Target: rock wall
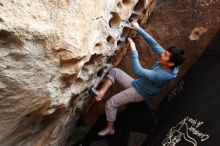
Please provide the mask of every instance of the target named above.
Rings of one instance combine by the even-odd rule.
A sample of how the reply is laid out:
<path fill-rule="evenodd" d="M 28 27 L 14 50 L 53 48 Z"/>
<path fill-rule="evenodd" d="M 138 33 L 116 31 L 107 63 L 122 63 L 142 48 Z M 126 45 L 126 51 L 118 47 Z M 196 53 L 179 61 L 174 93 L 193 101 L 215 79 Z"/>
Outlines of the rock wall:
<path fill-rule="evenodd" d="M 121 49 L 126 37 L 129 33 L 129 29 L 126 27 L 129 21 L 137 20 L 142 18 L 142 13 L 147 13 L 147 10 L 154 0 L 94 0 L 90 1 L 86 0 L 33 0 L 29 1 L 25 0 L 0 0 L 0 109 L 0 145 L 20 145 L 24 146 L 29 145 L 64 145 L 81 112 L 90 101 L 87 91 L 92 85 L 97 86 L 102 78 L 112 65 L 117 65 L 121 59 L 126 50 Z"/>

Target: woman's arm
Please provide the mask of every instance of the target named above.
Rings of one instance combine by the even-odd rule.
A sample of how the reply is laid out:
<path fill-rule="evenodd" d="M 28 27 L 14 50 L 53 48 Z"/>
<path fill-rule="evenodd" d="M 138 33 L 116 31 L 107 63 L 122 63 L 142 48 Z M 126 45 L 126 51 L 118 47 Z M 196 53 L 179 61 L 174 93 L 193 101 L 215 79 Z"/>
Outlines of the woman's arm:
<path fill-rule="evenodd" d="M 131 56 L 132 66 L 133 70 L 137 76 L 146 78 L 153 81 L 157 79 L 156 78 L 155 71 L 154 71 L 147 69 L 142 68 L 142 66 L 140 64 L 138 57 L 138 53 L 136 49 L 136 47 L 133 41 L 129 38 L 128 39 L 128 40 L 130 44 L 131 52 Z"/>
<path fill-rule="evenodd" d="M 137 29 L 137 31 L 144 39 L 150 46 L 158 55 L 162 55 L 164 52 L 165 51 L 161 45 L 155 40 L 154 39 L 153 37 L 152 37 L 140 27 Z"/>
<path fill-rule="evenodd" d="M 152 37 L 146 32 L 141 28 L 137 22 L 133 22 L 132 24 L 131 22 L 131 28 L 136 30 L 144 39 L 150 46 L 158 55 L 162 55 L 164 52 L 165 51 L 163 47 Z"/>

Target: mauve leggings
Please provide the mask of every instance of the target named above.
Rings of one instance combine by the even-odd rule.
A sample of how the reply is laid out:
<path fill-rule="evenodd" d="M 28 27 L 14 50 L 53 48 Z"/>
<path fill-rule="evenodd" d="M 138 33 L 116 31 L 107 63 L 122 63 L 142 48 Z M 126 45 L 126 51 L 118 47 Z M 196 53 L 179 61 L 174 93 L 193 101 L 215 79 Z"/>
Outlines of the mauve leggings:
<path fill-rule="evenodd" d="M 105 107 L 106 113 L 106 117 L 107 121 L 109 121 L 113 122 L 116 120 L 117 108 L 122 105 L 132 102 L 140 102 L 144 100 L 144 99 L 132 86 L 132 82 L 134 79 L 126 73 L 123 71 L 117 68 L 112 68 L 107 76 L 112 82 L 114 84 L 116 80 L 125 90 L 124 90 L 113 96 L 107 101 Z"/>

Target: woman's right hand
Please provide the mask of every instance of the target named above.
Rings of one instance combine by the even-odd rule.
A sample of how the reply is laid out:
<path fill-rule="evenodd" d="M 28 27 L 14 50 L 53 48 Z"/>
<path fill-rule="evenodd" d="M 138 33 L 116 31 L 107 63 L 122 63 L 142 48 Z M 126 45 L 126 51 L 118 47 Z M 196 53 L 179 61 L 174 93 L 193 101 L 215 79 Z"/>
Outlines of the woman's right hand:
<path fill-rule="evenodd" d="M 138 21 L 135 21 L 130 23 L 130 25 L 131 23 L 130 28 L 136 30 L 140 27 L 138 23 L 136 22 Z"/>

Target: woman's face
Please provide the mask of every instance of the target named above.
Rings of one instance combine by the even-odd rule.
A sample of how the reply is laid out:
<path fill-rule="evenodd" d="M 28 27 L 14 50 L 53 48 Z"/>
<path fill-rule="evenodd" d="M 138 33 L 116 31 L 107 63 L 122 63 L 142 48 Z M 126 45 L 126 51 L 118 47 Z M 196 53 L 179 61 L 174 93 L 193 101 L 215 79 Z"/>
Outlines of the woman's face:
<path fill-rule="evenodd" d="M 170 62 L 169 62 L 171 54 L 170 52 L 165 50 L 165 52 L 161 55 L 160 60 L 160 62 L 162 65 L 170 67 L 174 65 L 174 63 Z"/>

